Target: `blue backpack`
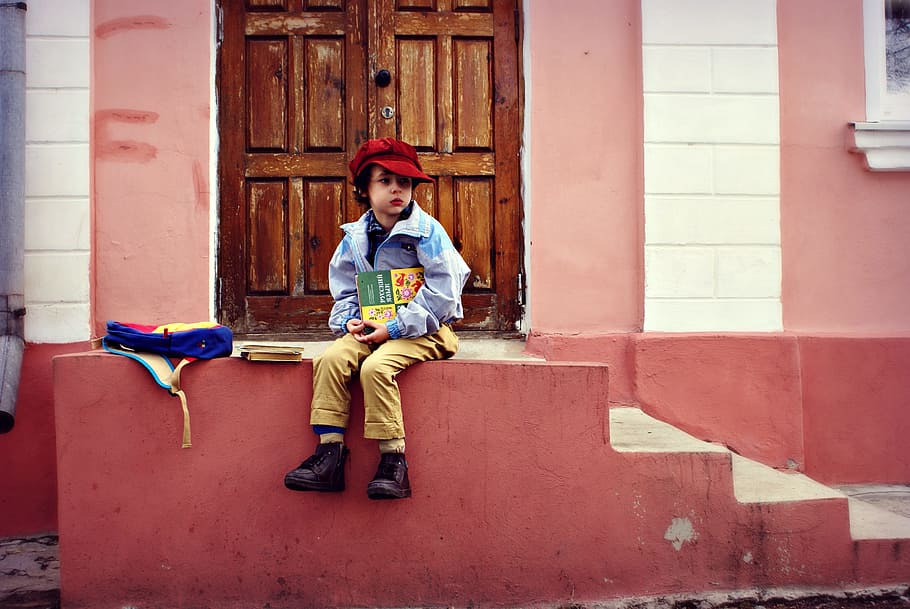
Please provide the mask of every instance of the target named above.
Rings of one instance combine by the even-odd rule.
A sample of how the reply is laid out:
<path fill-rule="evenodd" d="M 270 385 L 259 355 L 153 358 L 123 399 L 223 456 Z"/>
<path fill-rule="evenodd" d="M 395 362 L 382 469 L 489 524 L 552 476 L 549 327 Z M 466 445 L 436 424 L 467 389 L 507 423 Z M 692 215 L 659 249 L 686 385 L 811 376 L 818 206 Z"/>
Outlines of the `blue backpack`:
<path fill-rule="evenodd" d="M 190 423 L 186 397 L 180 386 L 180 373 L 185 366 L 194 361 L 229 356 L 233 350 L 233 334 L 229 328 L 213 322 L 175 323 L 158 326 L 112 321 L 107 321 L 107 334 L 102 340 L 102 346 L 109 352 L 128 357 L 142 364 L 151 374 L 158 385 L 180 399 L 184 418 L 182 448 L 191 448 Z M 181 358 L 175 367 L 169 358 Z"/>

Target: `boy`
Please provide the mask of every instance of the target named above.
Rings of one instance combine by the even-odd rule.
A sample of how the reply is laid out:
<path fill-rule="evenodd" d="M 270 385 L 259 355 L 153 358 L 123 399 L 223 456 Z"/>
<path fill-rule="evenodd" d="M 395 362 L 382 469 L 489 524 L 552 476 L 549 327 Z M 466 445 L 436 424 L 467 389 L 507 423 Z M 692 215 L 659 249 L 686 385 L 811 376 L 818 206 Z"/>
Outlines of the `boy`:
<path fill-rule="evenodd" d="M 358 373 L 364 397 L 364 437 L 379 440 L 380 464 L 366 491 L 371 500 L 403 498 L 411 496 L 405 456 L 405 439 L 400 396 L 395 376 L 409 365 L 422 361 L 449 358 L 457 352 L 458 340 L 449 324 L 464 317 L 460 295 L 470 271 L 442 226 L 411 199 L 415 184 L 434 181 L 423 172 L 413 146 L 390 137 L 365 141 L 350 163 L 356 200 L 371 207 L 357 222 L 343 225 L 344 235 L 329 265 L 329 285 L 334 301 L 328 324 L 338 339 L 313 361 L 313 395 L 310 421 L 320 440 L 314 454 L 285 476 L 285 486 L 291 490 L 334 492 L 345 490 L 344 467 L 348 451 L 343 442 L 350 411 L 349 381 Z M 411 302 L 398 308 L 396 318 L 385 322 L 361 321 L 356 286 L 357 272 L 412 267 L 424 267 L 424 282 Z"/>

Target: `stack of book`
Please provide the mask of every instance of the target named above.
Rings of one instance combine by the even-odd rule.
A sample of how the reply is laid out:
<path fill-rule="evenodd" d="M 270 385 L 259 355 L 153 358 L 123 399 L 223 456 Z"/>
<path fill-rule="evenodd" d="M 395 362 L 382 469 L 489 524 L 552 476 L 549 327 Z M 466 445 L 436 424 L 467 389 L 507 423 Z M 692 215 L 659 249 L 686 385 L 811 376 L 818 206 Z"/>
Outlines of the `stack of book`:
<path fill-rule="evenodd" d="M 277 345 L 251 344 L 246 344 L 239 347 L 240 356 L 249 361 L 286 362 L 301 362 L 303 354 L 303 347 L 297 347 Z"/>

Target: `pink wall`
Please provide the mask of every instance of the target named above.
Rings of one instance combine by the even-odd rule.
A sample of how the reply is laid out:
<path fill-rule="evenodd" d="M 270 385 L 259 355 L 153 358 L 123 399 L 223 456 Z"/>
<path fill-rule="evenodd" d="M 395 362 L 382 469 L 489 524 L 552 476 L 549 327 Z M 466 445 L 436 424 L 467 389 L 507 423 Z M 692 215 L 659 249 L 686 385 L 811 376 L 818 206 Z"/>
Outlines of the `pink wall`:
<path fill-rule="evenodd" d="M 863 168 L 863 156 L 847 152 L 848 121 L 865 120 L 862 0 L 841 1 L 833 11 L 828 0 L 808 0 L 797 2 L 778 2 L 781 120 L 781 187 L 782 293 L 784 326 L 787 331 L 806 332 L 890 333 L 910 331 L 907 303 L 910 299 L 910 260 L 906 246 L 910 225 L 910 173 L 873 173 Z"/>
<path fill-rule="evenodd" d="M 568 332 L 597 334 L 640 330 L 643 317 L 643 196 L 640 1 L 632 0 L 611 1 L 577 0 L 570 2 L 531 2 L 527 12 L 525 33 L 530 42 L 530 68 L 526 73 L 530 124 L 530 173 L 525 177 L 530 198 L 530 324 L 533 331 L 545 334 Z"/>
<path fill-rule="evenodd" d="M 92 76 L 93 280 L 93 313 L 96 332 L 103 333 L 103 323 L 109 319 L 150 322 L 193 321 L 209 318 L 211 295 L 209 247 L 212 229 L 209 220 L 209 136 L 211 53 L 211 2 L 201 1 L 93 0 Z"/>

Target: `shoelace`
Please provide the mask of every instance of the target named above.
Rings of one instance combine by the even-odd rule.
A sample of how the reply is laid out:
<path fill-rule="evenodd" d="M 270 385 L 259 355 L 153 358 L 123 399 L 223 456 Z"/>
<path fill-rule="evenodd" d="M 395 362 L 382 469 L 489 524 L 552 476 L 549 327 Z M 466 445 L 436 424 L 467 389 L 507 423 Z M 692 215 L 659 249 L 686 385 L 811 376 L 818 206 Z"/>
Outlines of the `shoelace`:
<path fill-rule="evenodd" d="M 334 453 L 334 450 L 330 449 L 322 453 L 318 453 L 314 454 L 309 457 L 301 464 L 300 468 L 309 468 L 313 466 L 321 465 L 323 461 Z"/>
<path fill-rule="evenodd" d="M 384 478 L 394 479 L 399 466 L 404 466 L 404 460 L 400 458 L 395 458 L 394 460 L 390 459 L 389 460 L 383 459 L 380 464 L 379 469 L 379 475 Z"/>

